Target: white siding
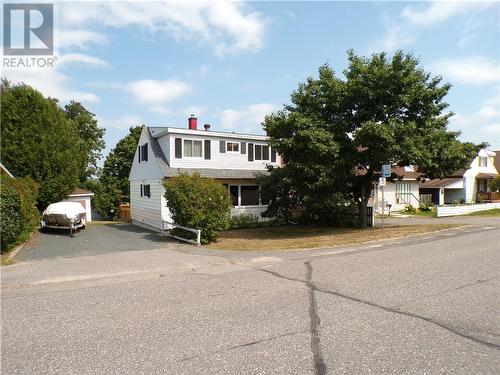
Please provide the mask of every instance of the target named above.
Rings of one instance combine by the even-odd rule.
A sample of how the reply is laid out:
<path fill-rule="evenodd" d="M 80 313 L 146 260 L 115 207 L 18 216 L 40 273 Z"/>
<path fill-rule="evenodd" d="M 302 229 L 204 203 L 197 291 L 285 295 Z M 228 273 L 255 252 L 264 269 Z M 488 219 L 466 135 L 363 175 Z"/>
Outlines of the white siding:
<path fill-rule="evenodd" d="M 465 189 L 464 198 L 467 203 L 474 203 L 476 200 L 477 187 L 476 178 L 477 175 L 482 173 L 493 174 L 499 174 L 494 165 L 494 154 L 482 148 L 479 152 L 477 157 L 471 162 L 470 167 L 464 174 L 465 180 Z M 488 157 L 487 166 L 483 167 L 479 166 L 479 156 L 484 157 Z"/>
<path fill-rule="evenodd" d="M 162 198 L 164 193 L 161 181 L 160 179 L 156 180 L 132 181 L 130 183 L 130 196 L 131 218 L 133 223 L 142 224 L 155 228 L 159 230 L 161 228 L 162 210 Z M 151 197 L 140 196 L 140 184 L 149 184 L 150 186 Z"/>
<path fill-rule="evenodd" d="M 151 143 L 149 137 L 149 133 L 148 128 L 144 127 L 141 134 L 136 150 L 134 157 L 134 159 L 129 177 L 129 180 L 132 181 L 154 179 L 158 179 L 163 178 L 157 162 L 154 156 L 153 152 L 151 148 Z M 148 160 L 139 162 L 138 159 L 138 152 L 139 146 L 144 145 L 146 142 L 148 145 Z"/>
<path fill-rule="evenodd" d="M 406 204 L 402 201 L 398 202 L 396 188 L 396 183 L 391 182 L 387 182 L 384 188 L 384 199 L 386 203 L 391 205 L 391 211 L 399 211 L 405 208 Z M 417 180 L 403 180 L 402 182 L 408 183 L 410 186 L 410 191 L 412 194 L 409 198 L 409 202 L 412 206 L 417 207 L 419 206 L 418 198 L 419 196 L 419 186 Z M 380 188 L 375 190 L 375 206 L 378 212 L 381 212 L 382 202 L 382 194 Z"/>
<path fill-rule="evenodd" d="M 251 140 L 243 138 L 226 138 L 218 136 L 210 136 L 208 131 L 206 135 L 190 134 L 169 134 L 162 136 L 158 139 L 164 151 L 169 153 L 168 159 L 172 168 L 198 168 L 221 169 L 258 170 L 266 170 L 266 165 L 270 164 L 278 166 L 280 161 L 279 154 L 276 158 L 276 162 L 273 163 L 269 160 L 260 160 L 248 161 L 248 144 L 252 143 L 255 145 L 267 145 L 267 141 Z M 211 141 L 211 160 L 204 159 L 204 145 L 202 146 L 202 158 L 195 158 L 183 157 L 179 159 L 175 158 L 175 138 L 199 140 L 203 141 L 207 139 Z M 225 152 L 227 153 L 220 153 L 220 140 L 228 142 L 246 142 L 246 153 L 241 155 L 241 144 L 239 153 Z"/>

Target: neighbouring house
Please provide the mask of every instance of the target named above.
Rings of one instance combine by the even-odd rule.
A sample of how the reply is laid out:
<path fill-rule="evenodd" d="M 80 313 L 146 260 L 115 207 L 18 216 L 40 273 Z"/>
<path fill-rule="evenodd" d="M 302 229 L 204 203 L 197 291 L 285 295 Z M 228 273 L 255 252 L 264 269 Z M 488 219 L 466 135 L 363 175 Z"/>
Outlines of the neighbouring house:
<path fill-rule="evenodd" d="M 81 203 L 86 210 L 86 222 L 92 222 L 92 216 L 91 199 L 94 195 L 94 193 L 90 191 L 80 188 L 76 188 L 72 193 L 67 196 L 69 197 L 63 201 L 77 202 Z"/>
<path fill-rule="evenodd" d="M 198 129 L 197 118 L 192 115 L 188 120 L 188 128 L 164 127 L 143 127 L 129 177 L 131 218 L 132 223 L 161 231 L 163 221 L 172 221 L 164 195 L 165 191 L 163 184 L 169 178 L 184 172 L 191 174 L 197 172 L 203 177 L 212 178 L 225 185 L 229 191 L 233 201 L 232 216 L 244 213 L 259 215 L 267 206 L 260 201 L 259 188 L 255 180 L 258 175 L 266 172 L 266 164 L 280 165 L 280 156 L 268 145 L 268 137 L 264 135 L 245 134 L 230 132 L 212 131 L 207 123 L 202 130 Z"/>
<path fill-rule="evenodd" d="M 400 211 L 405 208 L 406 205 L 411 205 L 415 207 L 419 207 L 419 187 L 418 178 L 420 174 L 416 172 L 413 166 L 407 166 L 403 167 L 395 166 L 391 168 L 393 173 L 395 173 L 399 178 L 393 182 L 387 180 L 384 190 L 384 199 L 386 210 L 390 209 L 390 211 Z M 373 204 L 377 212 L 380 213 L 383 205 L 381 188 L 377 186 L 374 190 L 374 200 Z"/>
<path fill-rule="evenodd" d="M 498 153 L 482 148 L 470 163 L 467 169 L 458 171 L 451 175 L 441 179 L 422 180 L 419 185 L 419 193 L 421 198 L 430 199 L 431 202 L 439 205 L 457 203 L 473 203 L 487 201 L 491 201 L 491 193 L 488 184 L 489 180 L 496 177 L 499 173 L 495 165 L 495 161 L 497 157 Z"/>

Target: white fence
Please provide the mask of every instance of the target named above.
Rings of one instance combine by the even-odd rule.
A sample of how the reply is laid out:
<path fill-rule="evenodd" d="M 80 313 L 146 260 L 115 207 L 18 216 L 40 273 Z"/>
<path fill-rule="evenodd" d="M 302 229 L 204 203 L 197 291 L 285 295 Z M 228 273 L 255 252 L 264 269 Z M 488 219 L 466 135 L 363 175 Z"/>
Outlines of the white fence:
<path fill-rule="evenodd" d="M 179 228 L 193 233 L 196 234 L 196 240 L 193 240 L 174 235 L 169 234 L 171 237 L 176 239 L 182 241 L 194 244 L 198 246 L 202 245 L 201 244 L 201 230 L 197 229 L 189 228 L 178 225 L 174 223 L 162 220 L 161 229 L 162 234 L 166 231 L 168 232 L 173 229 L 175 228 Z"/>
<path fill-rule="evenodd" d="M 462 215 L 475 212 L 488 210 L 498 208 L 500 208 L 500 203 L 485 203 L 481 204 L 464 205 L 442 206 L 437 206 L 436 211 L 436 217 L 455 216 Z"/>

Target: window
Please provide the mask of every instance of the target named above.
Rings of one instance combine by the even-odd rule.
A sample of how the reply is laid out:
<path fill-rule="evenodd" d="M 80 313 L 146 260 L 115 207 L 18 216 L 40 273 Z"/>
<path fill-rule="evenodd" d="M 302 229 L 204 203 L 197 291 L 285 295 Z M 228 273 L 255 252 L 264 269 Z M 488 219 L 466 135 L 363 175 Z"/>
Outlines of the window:
<path fill-rule="evenodd" d="M 255 145 L 255 160 L 269 160 L 270 154 L 269 146 L 265 145 Z"/>
<path fill-rule="evenodd" d="M 139 163 L 142 161 L 148 161 L 148 145 L 146 142 L 146 144 L 138 146 Z"/>
<path fill-rule="evenodd" d="M 148 184 L 144 184 L 146 185 L 141 184 L 140 187 L 140 193 L 141 197 L 146 197 L 150 198 L 151 196 L 150 189 L 150 185 Z"/>
<path fill-rule="evenodd" d="M 202 156 L 202 141 L 200 140 L 184 140 L 183 143 L 184 148 L 183 152 L 183 156 L 186 157 L 194 157 L 201 158 Z"/>
<path fill-rule="evenodd" d="M 223 184 L 228 187 L 232 202 L 233 207 L 250 206 L 256 206 L 260 205 L 260 201 L 259 186 L 251 185 L 246 186 L 244 185 L 231 185 Z"/>
<path fill-rule="evenodd" d="M 479 167 L 487 167 L 488 165 L 488 157 L 479 157 Z"/>
<path fill-rule="evenodd" d="M 486 192 L 488 187 L 487 180 L 483 179 L 479 179 L 477 180 L 478 192 Z"/>
<path fill-rule="evenodd" d="M 262 160 L 269 160 L 269 146 L 265 145 L 267 146 L 262 146 Z"/>
<path fill-rule="evenodd" d="M 232 204 L 233 206 L 237 206 L 239 205 L 238 198 L 239 197 L 238 186 L 233 185 L 229 187 L 229 191 L 231 196 Z"/>
<path fill-rule="evenodd" d="M 262 160 L 262 145 L 255 145 L 255 160 Z"/>
<path fill-rule="evenodd" d="M 244 206 L 259 205 L 259 187 L 257 186 L 241 186 L 241 205 Z"/>
<path fill-rule="evenodd" d="M 226 144 L 227 152 L 239 152 L 239 143 L 231 142 L 227 142 Z"/>
<path fill-rule="evenodd" d="M 412 193 L 411 190 L 411 184 L 407 182 L 402 182 L 398 181 L 397 183 L 396 181 L 396 203 L 401 204 L 411 204 Z"/>

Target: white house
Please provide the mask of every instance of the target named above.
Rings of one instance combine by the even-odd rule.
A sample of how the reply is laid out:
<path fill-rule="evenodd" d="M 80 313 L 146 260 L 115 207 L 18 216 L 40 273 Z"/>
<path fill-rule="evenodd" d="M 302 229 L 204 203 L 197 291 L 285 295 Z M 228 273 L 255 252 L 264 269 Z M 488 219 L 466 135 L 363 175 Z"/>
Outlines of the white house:
<path fill-rule="evenodd" d="M 489 191 L 488 180 L 496 177 L 499 173 L 494 165 L 496 153 L 486 149 L 481 149 L 470 163 L 468 168 L 456 172 L 452 175 L 442 179 L 437 179 L 421 181 L 419 185 L 419 189 L 420 195 L 430 195 L 433 202 L 439 205 L 455 203 L 474 203 L 480 201 L 482 196 Z"/>
<path fill-rule="evenodd" d="M 412 166 L 398 167 L 400 166 L 393 166 L 391 172 L 399 177 L 395 182 L 387 181 L 384 187 L 384 201 L 387 209 L 394 211 L 401 211 L 408 204 L 418 208 L 419 204 L 419 184 L 417 180 L 420 174 L 416 172 Z M 376 210 L 380 213 L 383 204 L 382 199 L 382 193 L 381 189 L 378 185 L 374 192 L 374 205 Z"/>
<path fill-rule="evenodd" d="M 162 220 L 172 221 L 164 196 L 165 190 L 163 186 L 164 181 L 183 172 L 190 173 L 198 172 L 203 177 L 212 178 L 227 186 L 233 201 L 232 215 L 247 213 L 258 215 L 267 207 L 260 202 L 259 188 L 254 181 L 259 174 L 266 173 L 266 164 L 280 165 L 280 156 L 269 146 L 267 136 L 214 131 L 210 130 L 210 125 L 204 125 L 204 130 L 198 129 L 196 117 L 192 116 L 188 120 L 188 128 L 162 127 L 143 127 L 129 177 L 130 185 L 130 202 L 132 223 L 157 230 L 161 230 Z"/>
<path fill-rule="evenodd" d="M 95 195 L 92 192 L 84 189 L 78 188 L 77 188 L 63 201 L 78 202 L 82 204 L 82 205 L 86 210 L 86 219 L 87 223 L 92 221 L 91 211 L 92 213 L 91 202 L 91 198 Z"/>

